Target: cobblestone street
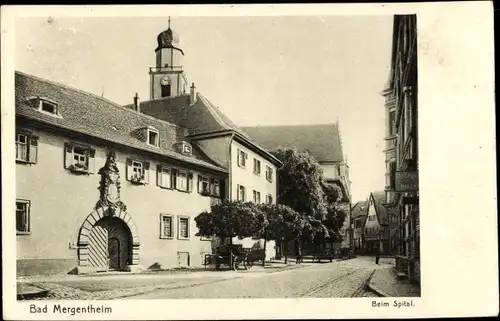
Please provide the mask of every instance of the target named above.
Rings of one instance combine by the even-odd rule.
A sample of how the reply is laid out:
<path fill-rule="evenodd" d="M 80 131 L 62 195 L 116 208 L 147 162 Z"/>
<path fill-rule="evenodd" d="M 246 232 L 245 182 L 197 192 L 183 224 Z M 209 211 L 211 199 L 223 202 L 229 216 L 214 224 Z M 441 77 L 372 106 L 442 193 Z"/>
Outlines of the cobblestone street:
<path fill-rule="evenodd" d="M 340 297 L 375 297 L 380 296 L 368 290 L 367 284 L 375 271 L 392 267 L 382 260 L 380 265 L 376 265 L 372 259 L 363 257 L 350 260 L 338 261 L 331 263 L 308 263 L 301 265 L 291 265 L 286 269 L 259 269 L 258 267 L 248 271 L 225 271 L 221 272 L 207 271 L 173 274 L 109 275 L 88 277 L 82 276 L 75 276 L 50 279 L 31 280 L 27 283 L 49 290 L 48 296 L 40 299 L 50 300 L 67 299 L 105 300 L 114 299 L 166 299 L 207 298 L 282 298 L 305 297 L 319 298 Z"/>

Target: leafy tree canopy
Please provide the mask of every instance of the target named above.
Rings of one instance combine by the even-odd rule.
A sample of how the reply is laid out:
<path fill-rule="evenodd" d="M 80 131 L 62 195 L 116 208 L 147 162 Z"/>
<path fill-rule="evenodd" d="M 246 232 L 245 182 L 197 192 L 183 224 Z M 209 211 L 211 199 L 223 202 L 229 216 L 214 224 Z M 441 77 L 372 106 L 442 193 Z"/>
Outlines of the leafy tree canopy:
<path fill-rule="evenodd" d="M 315 159 L 307 152 L 300 152 L 295 149 L 286 149 L 280 147 L 270 152 L 283 163 L 283 167 L 278 170 L 278 178 L 279 184 L 278 197 L 279 203 L 290 207 L 297 212 L 322 220 L 326 214 L 326 208 L 324 198 L 324 193 L 321 183 L 323 179 L 323 172 L 321 167 Z"/>

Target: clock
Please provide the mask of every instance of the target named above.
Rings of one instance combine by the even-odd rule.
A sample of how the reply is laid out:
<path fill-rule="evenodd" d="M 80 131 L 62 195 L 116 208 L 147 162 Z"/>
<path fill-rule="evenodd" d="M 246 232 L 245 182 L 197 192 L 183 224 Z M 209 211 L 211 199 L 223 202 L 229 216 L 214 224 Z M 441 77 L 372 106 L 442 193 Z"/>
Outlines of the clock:
<path fill-rule="evenodd" d="M 161 84 L 163 85 L 167 85 L 170 84 L 170 78 L 168 77 L 163 77 L 161 80 Z"/>

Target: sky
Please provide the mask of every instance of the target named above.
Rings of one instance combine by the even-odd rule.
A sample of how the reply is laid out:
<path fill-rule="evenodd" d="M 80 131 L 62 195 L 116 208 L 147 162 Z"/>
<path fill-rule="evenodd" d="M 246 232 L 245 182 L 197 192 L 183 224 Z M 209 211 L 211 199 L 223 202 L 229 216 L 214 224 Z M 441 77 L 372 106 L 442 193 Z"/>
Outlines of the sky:
<path fill-rule="evenodd" d="M 380 94 L 389 76 L 392 27 L 392 16 L 283 16 L 251 17 L 171 17 L 171 27 L 180 37 L 179 47 L 184 51 L 183 65 L 188 81 L 195 83 L 197 90 L 215 104 L 238 126 L 268 125 L 321 124 L 339 122 L 344 151 L 349 164 L 353 202 L 366 199 L 370 192 L 385 189 L 385 161 L 384 152 L 385 118 L 384 99 Z M 72 18 L 45 17 L 35 18 L 16 19 L 16 70 L 65 84 L 99 95 L 120 104 L 131 104 L 136 92 L 143 101 L 149 99 L 149 67 L 155 66 L 156 35 L 168 27 L 168 17 Z"/>

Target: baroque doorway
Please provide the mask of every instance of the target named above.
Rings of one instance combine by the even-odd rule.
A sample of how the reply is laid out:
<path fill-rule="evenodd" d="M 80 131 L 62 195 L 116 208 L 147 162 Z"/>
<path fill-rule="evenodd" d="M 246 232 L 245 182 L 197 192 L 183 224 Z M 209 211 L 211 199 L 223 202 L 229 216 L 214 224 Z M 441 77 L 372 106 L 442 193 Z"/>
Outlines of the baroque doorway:
<path fill-rule="evenodd" d="M 132 236 L 128 227 L 121 219 L 114 217 L 103 217 L 96 223 L 89 234 L 88 255 L 88 260 L 89 266 L 94 267 L 97 271 L 118 270 L 124 270 L 128 265 L 132 264 L 132 248 L 131 250 Z"/>

